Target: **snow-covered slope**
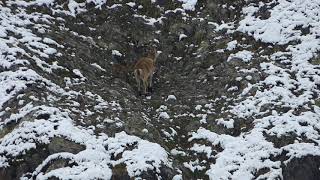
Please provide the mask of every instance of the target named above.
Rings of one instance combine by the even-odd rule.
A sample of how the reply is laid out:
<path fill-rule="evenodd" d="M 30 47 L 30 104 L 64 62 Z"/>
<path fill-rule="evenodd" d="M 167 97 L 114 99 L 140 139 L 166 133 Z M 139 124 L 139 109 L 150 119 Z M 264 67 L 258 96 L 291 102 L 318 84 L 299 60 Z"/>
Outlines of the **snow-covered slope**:
<path fill-rule="evenodd" d="M 53 153 L 47 157 L 31 172 L 24 174 L 19 178 L 27 178 L 46 179 L 53 177 L 64 179 L 110 179 L 112 175 L 111 168 L 119 164 L 125 164 L 130 177 L 139 176 L 142 171 L 153 170 L 160 172 L 159 168 L 164 165 L 171 166 L 168 154 L 160 145 L 120 132 L 109 138 L 105 133 L 96 134 L 93 130 L 76 125 L 70 115 L 70 111 L 57 102 L 63 98 L 67 98 L 73 105 L 73 112 L 80 105 L 72 99 L 81 96 L 81 92 L 74 91 L 69 87 L 63 88 L 46 78 L 42 74 L 50 75 L 56 69 L 64 69 L 59 62 L 53 60 L 55 56 L 62 56 L 56 48 L 64 49 L 64 46 L 49 38 L 45 34 L 50 31 L 50 25 L 54 18 L 49 15 L 40 13 L 27 13 L 27 7 L 32 6 L 49 6 L 55 12 L 60 12 L 59 8 L 56 8 L 54 1 L 36 1 L 7 1 L 5 5 L 0 5 L 1 24 L 0 28 L 1 36 L 1 57 L 0 61 L 1 65 L 0 81 L 1 89 L 0 95 L 1 119 L 1 126 L 0 167 L 6 169 L 22 155 L 33 149 L 37 149 L 42 144 L 49 144 L 54 137 L 61 137 L 85 146 L 84 150 L 75 154 L 64 152 Z M 86 91 L 85 96 L 91 97 L 96 104 L 95 109 L 111 109 L 115 111 L 121 111 L 120 105 L 115 102 L 108 102 L 96 94 Z M 73 166 L 53 170 L 47 173 L 43 170 L 48 163 L 57 159 L 66 159 L 72 162 Z M 85 11 L 85 5 L 91 1 L 84 3 L 77 3 L 73 0 L 68 2 L 69 11 L 63 11 L 64 14 L 74 16 L 76 10 L 81 12 Z M 34 86 L 42 90 L 30 95 L 28 88 Z M 80 70 L 74 69 L 73 73 L 80 77 L 74 81 L 82 81 Z M 98 6 L 106 2 L 92 1 Z M 15 124 L 14 129 L 7 128 L 11 124 Z M 19 9 L 13 10 L 14 5 L 18 5 Z M 122 158 L 111 158 L 121 154 Z M 37 71 L 32 69 L 38 67 Z"/>
<path fill-rule="evenodd" d="M 306 172 L 305 178 L 316 178 L 320 173 L 318 163 L 310 164 L 304 157 L 320 158 L 320 109 L 319 105 L 320 81 L 320 64 L 317 56 L 320 49 L 320 2 L 315 0 L 231 1 L 214 2 L 210 1 L 182 0 L 167 2 L 156 0 L 114 2 L 106 0 L 63 1 L 49 0 L 10 0 L 0 3 L 0 179 L 118 179 L 132 178 L 143 179 L 195 179 L 199 178 L 220 179 L 300 179 L 300 171 L 292 173 L 300 164 L 290 165 L 298 159 Z M 154 94 L 145 98 L 136 96 L 134 79 L 125 73 L 130 66 L 111 67 L 115 61 L 132 61 L 143 54 L 139 48 L 154 44 L 163 52 L 159 58 Z M 115 76 L 120 72 L 120 77 Z"/>

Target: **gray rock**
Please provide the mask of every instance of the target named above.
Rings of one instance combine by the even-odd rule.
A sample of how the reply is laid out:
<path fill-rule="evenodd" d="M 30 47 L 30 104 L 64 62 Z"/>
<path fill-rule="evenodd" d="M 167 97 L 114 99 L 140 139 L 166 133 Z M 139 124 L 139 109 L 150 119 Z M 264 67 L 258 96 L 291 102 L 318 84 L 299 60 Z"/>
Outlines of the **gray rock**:
<path fill-rule="evenodd" d="M 48 151 L 49 149 L 50 154 L 52 154 L 60 152 L 69 152 L 75 154 L 76 154 L 85 149 L 85 147 L 84 146 L 79 144 L 65 139 L 60 137 L 54 137 L 51 141 L 48 146 Z"/>
<path fill-rule="evenodd" d="M 283 179 L 286 180 L 307 180 L 305 179 L 312 180 L 319 180 L 320 174 L 319 168 L 320 164 L 320 157 L 318 156 L 313 156 L 309 155 L 304 157 L 292 159 L 288 164 L 284 165 L 283 172 Z"/>

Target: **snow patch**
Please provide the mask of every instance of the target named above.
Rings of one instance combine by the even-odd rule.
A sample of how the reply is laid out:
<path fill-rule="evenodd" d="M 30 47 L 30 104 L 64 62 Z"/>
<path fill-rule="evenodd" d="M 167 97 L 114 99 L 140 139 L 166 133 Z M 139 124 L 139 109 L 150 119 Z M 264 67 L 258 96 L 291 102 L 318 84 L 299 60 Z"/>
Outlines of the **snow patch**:
<path fill-rule="evenodd" d="M 234 54 L 230 54 L 230 55 L 227 60 L 228 61 L 230 61 L 234 59 L 234 58 L 238 58 L 245 62 L 250 62 L 254 54 L 252 52 L 245 50 L 241 50 L 243 51 L 240 51 Z"/>

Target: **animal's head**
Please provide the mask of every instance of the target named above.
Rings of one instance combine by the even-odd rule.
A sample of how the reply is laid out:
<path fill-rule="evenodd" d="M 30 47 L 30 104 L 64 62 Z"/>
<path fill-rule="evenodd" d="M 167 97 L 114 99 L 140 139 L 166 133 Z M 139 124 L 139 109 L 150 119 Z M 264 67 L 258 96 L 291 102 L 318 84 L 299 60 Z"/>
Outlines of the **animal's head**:
<path fill-rule="evenodd" d="M 155 47 L 152 47 L 149 51 L 147 55 L 147 57 L 148 57 L 154 60 L 155 62 L 160 53 L 157 51 Z"/>

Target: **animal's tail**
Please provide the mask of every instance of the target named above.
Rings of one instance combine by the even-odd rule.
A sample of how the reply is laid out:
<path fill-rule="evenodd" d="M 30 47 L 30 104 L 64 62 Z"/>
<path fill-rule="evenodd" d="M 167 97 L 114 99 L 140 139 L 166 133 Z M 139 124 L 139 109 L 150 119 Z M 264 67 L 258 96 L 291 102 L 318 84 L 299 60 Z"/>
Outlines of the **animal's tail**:
<path fill-rule="evenodd" d="M 135 69 L 134 72 L 135 77 L 139 79 L 142 75 L 142 69 Z"/>

